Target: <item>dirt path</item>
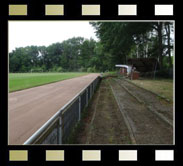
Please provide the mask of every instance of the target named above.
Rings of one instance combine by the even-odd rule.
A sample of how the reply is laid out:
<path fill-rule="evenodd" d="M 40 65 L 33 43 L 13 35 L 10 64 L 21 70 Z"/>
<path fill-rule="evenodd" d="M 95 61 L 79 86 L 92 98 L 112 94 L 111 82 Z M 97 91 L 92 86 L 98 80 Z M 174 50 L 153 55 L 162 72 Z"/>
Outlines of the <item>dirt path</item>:
<path fill-rule="evenodd" d="M 83 119 L 81 127 L 79 130 L 78 134 L 76 135 L 76 139 L 73 143 L 82 144 L 131 144 L 131 141 L 128 129 L 127 127 L 120 111 L 117 104 L 107 80 L 102 80 L 100 87 L 96 94 L 94 95 L 93 99 L 88 108 L 86 117 Z"/>
<path fill-rule="evenodd" d="M 13 145 L 18 144 L 22 144 L 36 131 L 49 119 L 64 105 L 70 100 L 85 87 L 91 83 L 99 74 L 90 74 L 88 75 L 79 77 L 62 81 L 41 86 L 20 91 L 9 93 L 8 106 L 8 132 L 9 144 Z"/>
<path fill-rule="evenodd" d="M 148 109 L 146 105 L 145 105 L 150 103 L 155 110 L 161 112 L 161 111 L 164 107 L 159 105 L 158 107 L 159 102 L 153 97 L 151 98 L 150 94 L 141 91 L 135 86 L 131 85 L 127 82 L 123 80 L 118 80 L 112 79 L 109 81 L 112 88 L 113 90 L 117 100 L 120 106 L 120 110 L 123 111 L 123 114 L 128 121 L 128 126 L 129 126 L 131 130 L 130 132 L 133 136 L 136 142 L 136 144 L 172 144 L 173 142 L 173 127 L 169 124 L 167 123 L 154 113 Z M 139 102 L 136 97 L 133 97 L 136 95 L 142 100 L 146 103 L 144 104 L 144 103 Z M 168 110 L 171 109 L 170 107 Z"/>

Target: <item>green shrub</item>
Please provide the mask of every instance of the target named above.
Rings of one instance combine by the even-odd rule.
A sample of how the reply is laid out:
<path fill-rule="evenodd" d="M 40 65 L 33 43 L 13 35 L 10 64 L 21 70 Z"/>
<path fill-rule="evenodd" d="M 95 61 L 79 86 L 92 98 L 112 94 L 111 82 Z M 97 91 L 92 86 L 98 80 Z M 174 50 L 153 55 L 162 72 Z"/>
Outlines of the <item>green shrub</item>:
<path fill-rule="evenodd" d="M 157 70 L 156 75 L 157 77 L 168 78 L 173 78 L 173 69 L 163 69 L 158 71 Z"/>
<path fill-rule="evenodd" d="M 63 68 L 61 67 L 59 67 L 55 70 L 58 72 L 63 72 Z"/>
<path fill-rule="evenodd" d="M 43 69 L 40 67 L 35 67 L 31 69 L 31 71 L 32 73 L 43 72 Z"/>
<path fill-rule="evenodd" d="M 82 66 L 79 70 L 78 68 L 78 72 L 87 72 L 87 69 L 83 67 Z"/>
<path fill-rule="evenodd" d="M 96 68 L 94 67 L 89 67 L 88 69 L 87 67 L 87 72 L 91 72 L 89 73 L 93 72 L 97 72 Z"/>

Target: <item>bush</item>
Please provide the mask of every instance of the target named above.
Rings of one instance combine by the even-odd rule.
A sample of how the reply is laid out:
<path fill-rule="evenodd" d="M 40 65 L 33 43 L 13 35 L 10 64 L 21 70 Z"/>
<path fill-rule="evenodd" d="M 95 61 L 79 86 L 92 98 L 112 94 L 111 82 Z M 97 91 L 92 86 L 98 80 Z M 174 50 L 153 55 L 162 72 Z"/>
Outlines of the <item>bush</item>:
<path fill-rule="evenodd" d="M 156 71 L 155 76 L 155 77 L 166 78 L 173 78 L 173 69 L 163 69 Z M 140 77 L 154 77 L 154 72 L 141 72 L 140 75 Z"/>
<path fill-rule="evenodd" d="M 56 66 L 52 67 L 49 71 L 50 72 L 64 72 L 64 69 L 61 67 Z"/>
<path fill-rule="evenodd" d="M 94 67 L 89 67 L 88 69 L 87 67 L 87 72 L 91 72 L 89 73 L 93 72 L 97 72 L 96 68 Z"/>
<path fill-rule="evenodd" d="M 63 68 L 61 67 L 59 67 L 55 70 L 58 72 L 63 72 Z"/>
<path fill-rule="evenodd" d="M 158 71 L 157 70 L 156 75 L 157 77 L 168 78 L 173 78 L 173 69 L 163 69 Z"/>
<path fill-rule="evenodd" d="M 43 72 L 43 69 L 40 67 L 35 67 L 31 69 L 31 72 Z"/>
<path fill-rule="evenodd" d="M 83 67 L 82 66 L 79 70 L 78 68 L 78 72 L 87 72 L 87 69 Z"/>

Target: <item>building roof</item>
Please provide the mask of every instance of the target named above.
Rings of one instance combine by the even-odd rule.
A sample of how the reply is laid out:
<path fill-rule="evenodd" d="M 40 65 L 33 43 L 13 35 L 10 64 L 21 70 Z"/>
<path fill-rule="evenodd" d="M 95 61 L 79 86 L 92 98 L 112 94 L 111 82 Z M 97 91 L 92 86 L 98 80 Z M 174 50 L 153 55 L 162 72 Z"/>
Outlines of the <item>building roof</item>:
<path fill-rule="evenodd" d="M 129 66 L 128 65 L 116 64 L 115 67 L 120 67 L 129 68 Z"/>

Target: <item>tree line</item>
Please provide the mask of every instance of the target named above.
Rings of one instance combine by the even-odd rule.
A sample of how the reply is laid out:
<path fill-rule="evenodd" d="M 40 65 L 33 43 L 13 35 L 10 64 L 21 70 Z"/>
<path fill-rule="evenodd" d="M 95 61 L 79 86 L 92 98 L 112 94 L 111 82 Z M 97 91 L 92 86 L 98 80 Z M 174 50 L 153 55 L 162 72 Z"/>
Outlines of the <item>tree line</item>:
<path fill-rule="evenodd" d="M 173 56 L 174 34 L 174 26 L 172 22 L 90 22 L 91 26 L 95 28 L 97 37 L 99 38 L 99 41 L 95 41 L 94 39 L 85 39 L 82 37 L 74 37 L 70 39 L 66 40 L 62 42 L 52 44 L 48 46 L 30 46 L 17 48 L 10 53 L 9 54 L 9 72 L 38 72 L 40 71 L 45 72 L 51 71 L 58 72 L 74 71 L 86 72 L 101 72 L 115 70 L 115 64 L 126 64 L 129 57 L 130 58 L 145 58 L 154 57 L 158 59 L 161 70 L 166 69 L 171 69 L 173 66 Z"/>

